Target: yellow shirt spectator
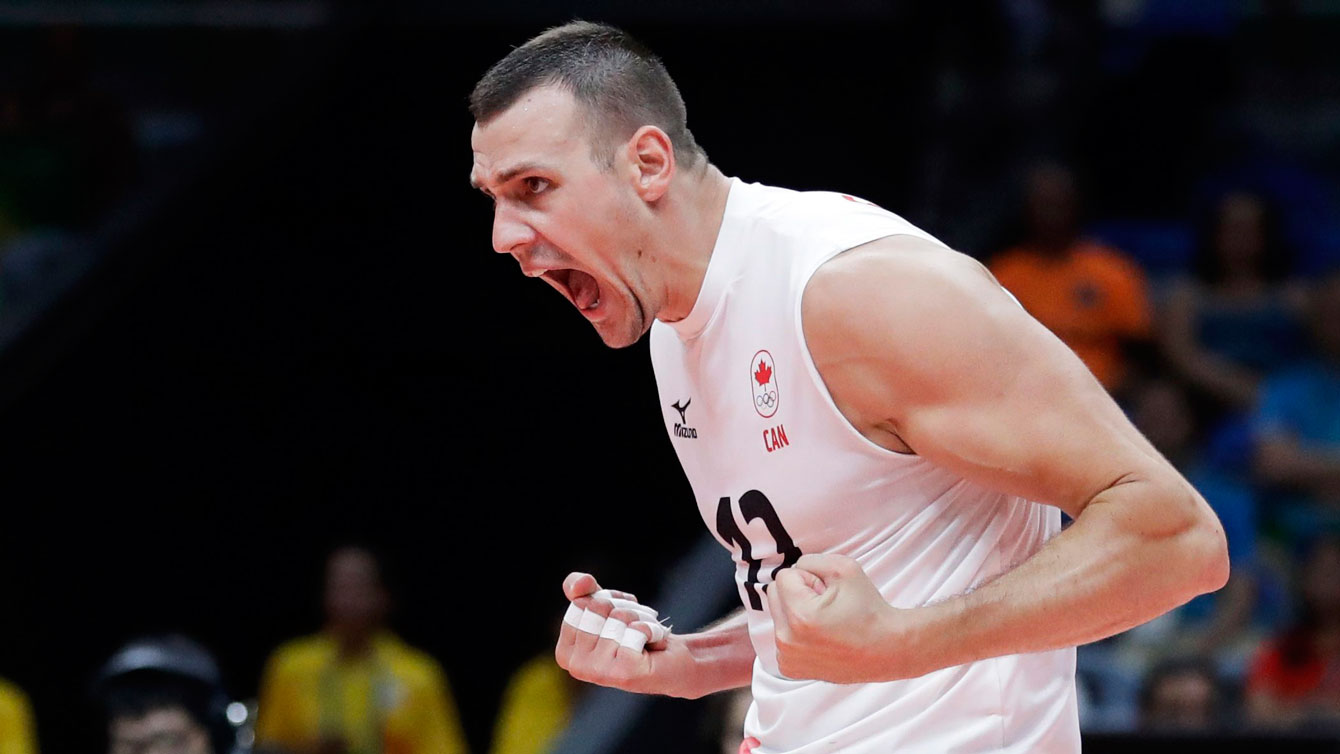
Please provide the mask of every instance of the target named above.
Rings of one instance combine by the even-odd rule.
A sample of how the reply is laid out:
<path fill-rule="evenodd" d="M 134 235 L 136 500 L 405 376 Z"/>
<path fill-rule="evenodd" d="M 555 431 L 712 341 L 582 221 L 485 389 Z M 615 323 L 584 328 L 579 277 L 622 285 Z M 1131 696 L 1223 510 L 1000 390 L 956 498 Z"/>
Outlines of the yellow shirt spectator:
<path fill-rule="evenodd" d="M 506 690 L 495 728 L 491 754 L 542 754 L 548 751 L 568 725 L 579 686 L 567 672 L 558 666 L 552 653 L 546 653 L 529 661 L 513 675 Z"/>
<path fill-rule="evenodd" d="M 321 741 L 344 740 L 348 754 L 464 754 L 467 749 L 444 675 L 433 658 L 412 648 L 390 633 L 382 632 L 373 639 L 371 651 L 361 657 L 341 658 L 335 640 L 323 634 L 292 641 L 276 650 L 268 663 L 260 693 L 256 744 L 281 747 L 296 754 L 314 749 Z"/>
<path fill-rule="evenodd" d="M 37 754 L 37 745 L 31 707 L 25 694 L 17 687 L 0 679 L 0 754 Z"/>

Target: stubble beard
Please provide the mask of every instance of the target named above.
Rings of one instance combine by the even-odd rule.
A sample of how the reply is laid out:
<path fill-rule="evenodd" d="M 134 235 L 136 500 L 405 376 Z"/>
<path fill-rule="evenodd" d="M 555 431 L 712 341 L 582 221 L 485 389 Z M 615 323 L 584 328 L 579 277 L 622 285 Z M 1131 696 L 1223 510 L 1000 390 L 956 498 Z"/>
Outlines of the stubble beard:
<path fill-rule="evenodd" d="M 606 321 L 603 328 L 599 323 L 595 325 L 598 334 L 607 347 L 618 349 L 626 348 L 637 343 L 650 328 L 645 309 L 640 298 L 630 292 L 627 299 L 631 306 L 626 307 L 630 315 L 624 318 L 617 323 Z M 617 331 L 610 330 L 617 326 Z"/>

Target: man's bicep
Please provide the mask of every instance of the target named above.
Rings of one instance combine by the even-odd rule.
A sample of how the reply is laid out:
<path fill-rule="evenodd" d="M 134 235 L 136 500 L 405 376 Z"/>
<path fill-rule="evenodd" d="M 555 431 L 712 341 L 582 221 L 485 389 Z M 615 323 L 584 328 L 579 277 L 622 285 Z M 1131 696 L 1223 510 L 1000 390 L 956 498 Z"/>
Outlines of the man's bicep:
<path fill-rule="evenodd" d="M 817 320 L 822 342 L 811 342 L 811 350 L 824 352 L 829 371 L 823 373 L 840 404 L 844 401 L 863 416 L 883 416 L 912 451 L 970 480 L 1001 491 L 1053 504 L 1074 515 L 1100 490 L 1158 461 L 1153 451 L 1074 354 L 1032 318 L 973 261 L 951 252 L 902 240 L 858 251 L 807 290 L 806 316 Z"/>

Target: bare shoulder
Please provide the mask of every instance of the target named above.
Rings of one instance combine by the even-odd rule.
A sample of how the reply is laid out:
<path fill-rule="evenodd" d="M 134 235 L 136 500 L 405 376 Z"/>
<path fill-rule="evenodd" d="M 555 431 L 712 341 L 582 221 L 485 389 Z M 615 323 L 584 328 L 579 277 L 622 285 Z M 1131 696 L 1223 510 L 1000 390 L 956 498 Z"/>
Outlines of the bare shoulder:
<path fill-rule="evenodd" d="M 831 396 L 849 422 L 872 441 L 898 452 L 912 449 L 895 427 L 898 408 L 939 400 L 934 394 L 951 386 L 957 374 L 980 367 L 980 360 L 993 358 L 992 344 L 1034 324 L 982 265 L 968 256 L 916 236 L 890 236 L 840 254 L 819 268 L 808 283 L 802 299 L 802 326 L 809 352 Z"/>
<path fill-rule="evenodd" d="M 971 350 L 979 339 L 991 336 L 994 329 L 1027 327 L 1031 320 L 981 263 L 963 254 L 916 236 L 891 236 L 860 246 L 837 256 L 820 267 L 810 279 L 802 298 L 802 321 L 807 342 L 817 362 L 825 361 L 824 355 L 853 348 L 874 349 L 897 362 L 902 354 L 912 358 L 937 344 Z M 955 338 L 946 344 L 945 335 Z"/>
<path fill-rule="evenodd" d="M 1057 504 L 1072 514 L 1099 488 L 1156 456 L 1072 351 L 1023 310 L 978 262 L 922 239 L 897 237 L 862 246 L 835 258 L 816 272 L 802 299 L 802 330 L 819 374 L 844 417 L 869 439 L 891 450 L 914 452 L 993 489 Z"/>
<path fill-rule="evenodd" d="M 983 265 L 966 255 L 917 236 L 899 235 L 879 239 L 842 253 L 822 265 L 812 277 L 806 290 L 806 299 L 818 302 L 830 296 L 840 300 L 847 297 L 853 288 L 861 289 L 876 284 L 887 293 L 915 294 L 927 285 L 955 287 L 964 286 L 996 287 L 995 279 Z"/>

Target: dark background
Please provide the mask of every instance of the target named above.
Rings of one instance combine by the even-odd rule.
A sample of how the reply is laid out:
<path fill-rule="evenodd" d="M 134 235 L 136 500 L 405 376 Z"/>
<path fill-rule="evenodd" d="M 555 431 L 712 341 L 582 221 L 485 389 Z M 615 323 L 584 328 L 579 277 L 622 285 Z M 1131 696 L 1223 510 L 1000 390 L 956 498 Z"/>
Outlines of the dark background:
<path fill-rule="evenodd" d="M 1193 211 L 1197 178 L 1242 150 L 1239 137 L 1212 116 L 1244 86 L 1235 67 L 1260 25 L 1218 39 L 1192 35 L 1153 43 L 1131 63 L 1111 59 L 1095 6 L 1076 4 L 1074 32 L 1041 60 L 1078 72 L 1034 110 L 1000 67 L 1010 56 L 996 3 L 892 3 L 781 4 L 771 13 L 740 4 L 619 8 L 615 3 L 562 7 L 504 3 L 486 8 L 332 6 L 322 22 L 295 29 L 16 23 L 0 31 L 10 82 L 36 77 L 52 34 L 71 34 L 88 72 L 118 71 L 123 92 L 150 90 L 201 112 L 206 135 L 178 158 L 145 168 L 125 185 L 157 187 L 152 204 L 122 219 L 95 265 L 0 356 L 0 669 L 33 696 L 44 751 L 89 750 L 98 732 L 83 692 L 89 676 L 117 645 L 142 632 L 186 631 L 217 652 L 234 694 L 253 695 L 265 655 L 280 642 L 318 627 L 321 558 L 334 543 L 371 542 L 389 555 L 400 632 L 444 663 L 474 747 L 484 751 L 506 674 L 549 643 L 568 570 L 594 568 L 608 584 L 654 595 L 665 568 L 703 529 L 661 424 L 645 344 L 610 352 L 567 303 L 490 249 L 490 204 L 468 187 L 469 89 L 487 66 L 543 27 L 577 15 L 622 24 L 660 53 L 684 94 L 694 135 L 726 174 L 801 189 L 842 189 L 897 211 L 967 252 L 983 257 L 1009 238 L 1016 167 L 1036 157 L 1081 154 L 1092 201 L 1116 213 L 1162 216 Z M 1332 17 L 1311 20 L 1308 34 L 1335 33 Z"/>

